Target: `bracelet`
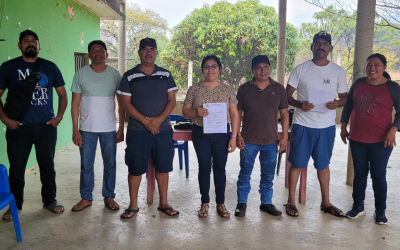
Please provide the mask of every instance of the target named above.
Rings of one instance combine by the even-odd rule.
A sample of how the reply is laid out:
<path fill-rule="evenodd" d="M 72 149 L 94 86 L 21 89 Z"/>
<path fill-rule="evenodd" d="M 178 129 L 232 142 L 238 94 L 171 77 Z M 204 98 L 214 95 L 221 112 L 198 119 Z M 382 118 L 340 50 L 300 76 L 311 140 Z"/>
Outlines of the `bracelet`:
<path fill-rule="evenodd" d="M 231 138 L 237 138 L 237 135 L 231 135 Z"/>
<path fill-rule="evenodd" d="M 60 121 L 62 120 L 57 116 L 54 118 L 56 118 Z"/>

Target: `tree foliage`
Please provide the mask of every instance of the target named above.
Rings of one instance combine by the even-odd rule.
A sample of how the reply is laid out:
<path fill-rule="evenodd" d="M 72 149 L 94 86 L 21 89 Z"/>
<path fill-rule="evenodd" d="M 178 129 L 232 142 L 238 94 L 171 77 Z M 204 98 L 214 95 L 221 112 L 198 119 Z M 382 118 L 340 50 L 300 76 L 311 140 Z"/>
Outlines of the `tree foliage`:
<path fill-rule="evenodd" d="M 308 23 L 303 23 L 299 30 L 299 36 L 301 39 L 301 55 L 309 58 L 312 56 L 310 48 L 312 41 L 313 35 L 320 31 L 326 31 L 332 35 L 332 43 L 334 49 L 330 59 L 337 62 L 336 60 L 337 54 L 341 52 L 342 66 L 348 75 L 352 75 L 355 40 L 356 18 L 356 12 L 352 12 L 341 9 L 337 9 L 332 5 L 326 7 L 326 10 L 314 14 L 315 21 Z M 394 69 L 399 60 L 396 57 L 396 52 L 391 48 L 399 42 L 399 34 L 394 28 L 383 26 L 375 25 L 374 52 L 381 53 L 388 57 L 388 69 Z M 352 81 L 351 77 L 349 80 Z"/>
<path fill-rule="evenodd" d="M 194 67 L 194 81 L 198 81 L 202 79 L 200 66 L 202 58 L 207 55 L 214 54 L 218 56 L 222 62 L 222 80 L 237 88 L 242 81 L 252 78 L 250 66 L 252 58 L 257 55 L 261 54 L 265 54 L 269 56 L 274 69 L 277 55 L 277 32 L 278 20 L 274 8 L 264 6 L 257 0 L 248 0 L 246 1 L 239 1 L 234 4 L 222 1 L 218 2 L 211 6 L 205 5 L 200 9 L 196 9 L 190 14 L 179 24 L 172 30 L 172 38 L 169 46 L 166 51 L 162 54 L 162 60 L 168 63 L 169 69 L 173 72 L 178 83 L 182 87 L 187 86 L 187 67 L 189 60 L 193 61 Z M 287 24 L 286 50 L 286 70 L 289 71 L 293 68 L 295 57 L 298 50 L 296 39 L 297 32 L 293 25 Z"/>
<path fill-rule="evenodd" d="M 400 30 L 400 0 L 376 0 L 376 25 L 383 27 L 390 27 L 395 29 Z M 357 5 L 356 0 L 346 1 L 336 0 L 334 5 L 335 9 L 353 9 L 352 13 L 355 12 L 354 7 Z M 324 10 L 334 14 L 334 12 L 330 12 L 328 8 L 330 5 L 325 2 L 325 0 L 304 0 L 307 2 L 323 9 Z M 355 20 L 355 18 L 346 14 L 341 14 L 338 16 Z"/>
<path fill-rule="evenodd" d="M 166 47 L 168 41 L 166 34 L 168 30 L 167 21 L 152 10 L 143 10 L 136 4 L 129 4 L 126 10 L 126 46 L 127 54 L 126 58 L 128 59 L 127 66 L 128 69 L 133 67 L 140 62 L 137 55 L 137 51 L 139 46 L 139 41 L 146 37 L 151 37 L 157 40 L 158 51 Z M 100 27 L 101 29 L 101 39 L 106 43 L 110 57 L 116 57 L 118 54 L 118 26 L 116 21 L 111 20 L 101 21 Z"/>

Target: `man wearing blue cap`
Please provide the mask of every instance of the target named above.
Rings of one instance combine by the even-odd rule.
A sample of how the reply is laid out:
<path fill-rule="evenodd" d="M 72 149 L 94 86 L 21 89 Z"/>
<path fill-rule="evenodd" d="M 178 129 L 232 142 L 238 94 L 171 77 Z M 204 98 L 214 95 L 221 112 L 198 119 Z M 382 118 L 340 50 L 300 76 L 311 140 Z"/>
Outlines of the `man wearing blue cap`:
<path fill-rule="evenodd" d="M 331 42 L 331 35 L 323 31 L 314 35 L 311 47 L 313 58 L 295 67 L 289 78 L 286 90 L 289 104 L 295 107 L 293 122 L 291 129 L 291 148 L 288 160 L 291 164 L 289 174 L 289 197 L 286 206 L 286 213 L 290 216 L 297 217 L 299 214 L 295 202 L 295 191 L 301 168 L 306 168 L 311 155 L 314 161 L 314 166 L 317 170 L 318 177 L 320 184 L 322 199 L 320 209 L 323 211 L 339 217 L 344 217 L 343 212 L 339 209 L 331 204 L 329 198 L 329 189 L 330 173 L 329 166 L 334 144 L 335 132 L 336 107 L 344 107 L 347 101 L 347 86 L 346 75 L 343 69 L 326 58 L 333 49 Z M 317 99 L 324 98 L 323 103 L 311 103 L 312 98 Z M 294 99 L 293 94 L 297 89 L 297 99 Z M 340 100 L 335 99 L 337 94 Z"/>
<path fill-rule="evenodd" d="M 238 104 L 238 109 L 243 118 L 242 131 L 238 131 L 237 145 L 240 150 L 240 171 L 237 184 L 237 189 L 238 203 L 235 212 L 235 216 L 244 217 L 246 212 L 248 195 L 251 189 L 250 180 L 256 156 L 260 153 L 259 159 L 261 167 L 260 184 L 259 192 L 261 195 L 261 202 L 260 209 L 274 216 L 277 216 L 283 213 L 272 204 L 273 189 L 272 189 L 277 157 L 277 153 L 285 150 L 288 138 L 288 128 L 289 124 L 288 103 L 284 87 L 270 78 L 270 74 L 271 68 L 269 58 L 265 55 L 260 55 L 252 58 L 252 71 L 254 78 L 240 86 L 237 94 Z M 283 136 L 281 140 L 278 139 L 277 122 L 277 114 L 279 110 L 282 121 L 282 126 Z"/>

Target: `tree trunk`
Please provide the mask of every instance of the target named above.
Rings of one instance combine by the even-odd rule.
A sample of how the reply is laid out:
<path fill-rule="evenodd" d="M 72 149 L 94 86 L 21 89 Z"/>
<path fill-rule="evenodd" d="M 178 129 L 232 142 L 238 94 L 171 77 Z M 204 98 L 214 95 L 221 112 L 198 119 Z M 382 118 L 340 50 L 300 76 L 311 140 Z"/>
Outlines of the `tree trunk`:
<path fill-rule="evenodd" d="M 355 44 L 354 54 L 353 77 L 353 81 L 354 81 L 361 77 L 365 76 L 365 71 L 364 67 L 366 62 L 367 57 L 372 53 L 373 48 L 374 26 L 375 16 L 376 0 L 358 0 L 357 11 L 356 27 Z M 346 185 L 353 185 L 354 172 L 353 165 L 353 160 L 350 153 L 350 147 L 349 149 L 347 171 L 347 176 Z"/>
<path fill-rule="evenodd" d="M 285 63 L 286 41 L 286 24 L 287 0 L 279 0 L 278 26 L 278 46 L 277 61 L 276 70 L 277 74 L 276 79 L 280 84 L 285 85 L 284 81 L 285 67 Z"/>

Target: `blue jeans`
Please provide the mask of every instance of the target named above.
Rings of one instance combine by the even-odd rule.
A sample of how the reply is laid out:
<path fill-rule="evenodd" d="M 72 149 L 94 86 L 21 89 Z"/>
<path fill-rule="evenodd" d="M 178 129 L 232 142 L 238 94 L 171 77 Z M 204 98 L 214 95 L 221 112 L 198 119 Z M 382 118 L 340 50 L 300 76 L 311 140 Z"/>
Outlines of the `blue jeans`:
<path fill-rule="evenodd" d="M 247 203 L 248 195 L 251 189 L 250 181 L 253 168 L 256 156 L 260 151 L 259 161 L 260 159 L 261 170 L 259 192 L 261 195 L 261 204 L 272 204 L 273 188 L 272 189 L 275 172 L 277 155 L 277 144 L 273 143 L 264 145 L 258 145 L 245 142 L 245 149 L 240 151 L 240 172 L 238 177 L 237 188 L 238 203 Z"/>
<path fill-rule="evenodd" d="M 203 131 L 203 127 L 193 125 L 192 130 L 192 140 L 197 155 L 199 167 L 198 179 L 200 188 L 201 200 L 202 203 L 209 203 L 210 201 L 209 191 L 210 187 L 210 181 L 211 167 L 213 170 L 214 182 L 216 197 L 216 204 L 223 204 L 225 199 L 226 176 L 226 172 L 225 170 L 228 153 L 228 146 L 230 138 L 230 132 L 226 133 L 204 134 Z M 228 131 L 230 131 L 230 127 L 228 123 Z"/>
<path fill-rule="evenodd" d="M 387 188 L 386 171 L 388 160 L 392 151 L 391 147 L 384 148 L 384 142 L 372 143 L 366 143 L 350 140 L 350 146 L 353 159 L 354 171 L 353 194 L 354 205 L 358 206 L 360 208 L 364 208 L 365 192 L 368 174 L 369 170 L 371 173 L 372 184 L 374 192 L 376 210 L 386 210 Z"/>
<path fill-rule="evenodd" d="M 115 193 L 114 193 L 116 178 L 116 131 L 99 133 L 80 131 L 82 138 L 82 147 L 80 147 L 81 163 L 80 193 L 82 198 L 88 201 L 92 201 L 93 199 L 92 193 L 94 188 L 94 163 L 97 144 L 99 138 L 104 168 L 102 194 L 105 200 L 109 198 L 115 198 Z"/>

